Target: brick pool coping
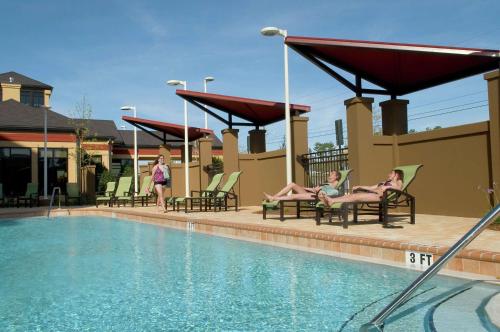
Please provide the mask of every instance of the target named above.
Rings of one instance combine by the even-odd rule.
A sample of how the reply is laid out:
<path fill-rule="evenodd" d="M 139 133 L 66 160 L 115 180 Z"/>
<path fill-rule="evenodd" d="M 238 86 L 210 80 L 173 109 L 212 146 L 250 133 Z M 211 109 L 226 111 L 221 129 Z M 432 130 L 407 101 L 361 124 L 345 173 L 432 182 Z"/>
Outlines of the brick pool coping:
<path fill-rule="evenodd" d="M 436 260 L 450 248 L 448 246 L 415 244 L 410 242 L 371 238 L 352 235 L 326 234 L 328 233 L 283 228 L 270 225 L 259 225 L 249 224 L 242 221 L 236 222 L 205 219 L 191 219 L 188 215 L 184 216 L 168 214 L 161 214 L 143 211 L 113 208 L 92 208 L 86 207 L 57 210 L 53 210 L 53 216 L 60 216 L 66 215 L 73 216 L 94 215 L 121 218 L 141 222 L 167 226 L 186 230 L 188 222 L 198 232 L 260 241 L 264 242 L 295 246 L 299 249 L 315 249 L 338 253 L 372 258 L 390 263 L 405 264 L 405 250 L 434 254 Z M 500 279 L 500 252 L 475 249 L 464 249 L 445 266 L 447 270 L 481 275 Z M 46 209 L 39 209 L 0 211 L 0 218 L 26 217 L 46 215 Z"/>

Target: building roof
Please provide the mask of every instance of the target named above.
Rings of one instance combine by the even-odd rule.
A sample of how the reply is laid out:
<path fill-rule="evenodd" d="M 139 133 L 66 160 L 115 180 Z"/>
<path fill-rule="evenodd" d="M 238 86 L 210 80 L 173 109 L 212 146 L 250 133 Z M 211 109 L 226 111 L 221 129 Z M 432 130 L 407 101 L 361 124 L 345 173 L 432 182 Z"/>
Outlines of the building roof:
<path fill-rule="evenodd" d="M 33 79 L 13 71 L 8 72 L 0 74 L 0 83 L 17 84 L 27 87 L 37 88 L 44 89 L 48 89 L 52 90 L 54 88 L 49 85 L 39 81 Z"/>
<path fill-rule="evenodd" d="M 137 130 L 137 136 L 138 146 L 144 148 L 156 148 L 160 145 L 163 144 L 163 140 L 153 136 L 141 130 Z M 133 130 L 118 130 L 123 140 L 122 145 L 128 147 L 133 147 L 134 143 L 133 138 Z M 169 145 L 173 147 L 179 147 L 184 144 L 176 137 L 166 133 L 166 138 Z M 210 134 L 209 137 L 213 139 L 212 148 L 222 148 L 222 143 L 216 135 Z M 163 135 L 160 131 L 153 131 L 153 133 L 160 137 Z"/>
<path fill-rule="evenodd" d="M 23 104 L 12 99 L 6 101 L 0 102 L 0 130 L 15 130 L 32 131 L 43 131 L 44 127 L 44 107 L 36 107 L 38 108 Z M 74 126 L 71 125 L 70 118 L 55 112 L 47 109 L 47 128 L 49 131 L 68 132 L 74 132 Z"/>
<path fill-rule="evenodd" d="M 72 119 L 73 124 L 76 126 L 86 128 L 88 129 L 87 139 L 95 138 L 98 139 L 109 139 L 113 140 L 118 143 L 122 142 L 122 138 L 113 120 L 88 119 Z"/>
<path fill-rule="evenodd" d="M 184 137 L 184 126 L 170 123 L 151 120 L 134 117 L 126 116 L 122 116 L 122 119 L 127 122 L 153 136 L 156 136 L 155 132 L 159 132 L 161 133 L 157 138 L 166 142 L 168 141 L 166 136 L 167 134 L 174 137 L 174 140 L 182 140 Z M 203 129 L 195 127 L 188 127 L 188 141 L 193 141 L 213 133 L 213 131 L 208 129 Z M 149 130 L 152 129 L 153 131 Z"/>
<path fill-rule="evenodd" d="M 246 126 L 265 126 L 285 119 L 285 104 L 280 102 L 269 101 L 208 93 L 198 92 L 186 90 L 177 90 L 176 94 L 230 126 L 237 126 L 241 125 Z M 305 105 L 290 104 L 290 111 L 293 113 L 305 113 L 310 111 L 310 107 Z M 215 108 L 229 114 L 228 120 L 227 120 L 207 109 L 205 105 Z M 249 122 L 250 123 L 233 122 L 231 116 L 236 116 Z"/>
<path fill-rule="evenodd" d="M 498 50 L 423 45 L 379 42 L 305 37 L 290 36 L 286 38 L 285 43 L 303 56 L 359 95 L 365 93 L 386 94 L 395 96 L 407 94 L 499 68 L 500 60 L 500 54 Z M 356 82 L 353 83 L 332 69 L 328 64 L 339 68 L 356 76 Z M 361 88 L 361 78 L 383 88 L 383 90 Z"/>

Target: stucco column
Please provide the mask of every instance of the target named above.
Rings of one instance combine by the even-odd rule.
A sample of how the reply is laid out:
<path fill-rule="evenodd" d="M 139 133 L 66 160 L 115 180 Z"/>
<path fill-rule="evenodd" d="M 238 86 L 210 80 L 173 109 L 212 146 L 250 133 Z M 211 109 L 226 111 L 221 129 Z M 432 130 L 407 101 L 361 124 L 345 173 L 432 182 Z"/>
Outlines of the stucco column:
<path fill-rule="evenodd" d="M 39 160 L 38 152 L 38 148 L 31 148 L 31 181 L 29 182 L 38 183 L 39 183 L 38 174 L 38 158 Z M 42 187 L 38 187 L 41 188 L 43 187 L 43 177 L 42 180 Z"/>
<path fill-rule="evenodd" d="M 188 162 L 192 162 L 192 153 L 193 147 L 194 146 L 190 145 L 188 147 Z M 181 148 L 181 162 L 184 163 L 185 161 L 185 152 L 184 145 L 182 145 Z"/>
<path fill-rule="evenodd" d="M 366 184 L 371 182 L 370 171 L 371 164 L 376 161 L 372 158 L 373 136 L 372 109 L 373 98 L 357 97 L 345 100 L 347 118 L 348 140 L 348 151 L 349 167 L 355 171 L 352 173 L 351 180 L 353 185 Z"/>
<path fill-rule="evenodd" d="M 266 150 L 266 140 L 265 138 L 266 130 L 259 129 L 249 130 L 249 147 L 250 153 L 258 153 L 265 152 Z"/>
<path fill-rule="evenodd" d="M 20 95 L 21 85 L 19 84 L 1 83 L 2 95 L 2 101 L 5 101 L 11 99 L 15 100 L 19 102 L 20 102 Z"/>
<path fill-rule="evenodd" d="M 309 118 L 300 116 L 292 116 L 291 121 L 291 131 L 292 153 L 292 167 L 293 181 L 300 185 L 305 185 L 305 179 L 304 168 L 299 159 L 300 155 L 308 153 L 308 122 Z"/>
<path fill-rule="evenodd" d="M 410 100 L 396 99 L 391 99 L 379 103 L 382 113 L 382 127 L 383 135 L 400 135 L 408 133 L 408 127 L 407 106 Z"/>
<path fill-rule="evenodd" d="M 239 129 L 231 129 L 227 128 L 221 131 L 223 139 L 223 161 L 224 165 L 225 181 L 231 172 L 239 171 L 239 159 L 238 136 Z M 240 180 L 234 188 L 236 192 L 240 198 Z"/>
<path fill-rule="evenodd" d="M 496 70 L 484 75 L 485 80 L 487 80 L 488 88 L 489 119 L 489 137 L 490 143 L 491 165 L 491 171 L 492 173 L 490 185 L 496 184 L 497 196 L 500 189 L 500 70 Z"/>
<path fill-rule="evenodd" d="M 207 187 L 209 182 L 209 178 L 208 174 L 205 170 L 206 166 L 211 165 L 212 163 L 212 147 L 213 139 L 209 138 L 202 138 L 198 140 L 199 144 L 199 160 L 200 168 L 199 166 L 200 172 L 200 186 L 203 191 Z"/>

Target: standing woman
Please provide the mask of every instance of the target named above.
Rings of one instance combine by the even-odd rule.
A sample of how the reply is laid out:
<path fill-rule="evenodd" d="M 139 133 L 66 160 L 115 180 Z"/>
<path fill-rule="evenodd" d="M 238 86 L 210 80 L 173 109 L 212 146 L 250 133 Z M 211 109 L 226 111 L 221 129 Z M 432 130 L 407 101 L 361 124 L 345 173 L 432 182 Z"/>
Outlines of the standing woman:
<path fill-rule="evenodd" d="M 159 154 L 153 165 L 152 174 L 152 180 L 154 183 L 154 188 L 157 194 L 157 201 L 156 203 L 159 209 L 161 208 L 162 212 L 166 212 L 165 202 L 163 194 L 163 185 L 170 185 L 170 170 L 168 166 L 164 162 L 164 156 Z"/>

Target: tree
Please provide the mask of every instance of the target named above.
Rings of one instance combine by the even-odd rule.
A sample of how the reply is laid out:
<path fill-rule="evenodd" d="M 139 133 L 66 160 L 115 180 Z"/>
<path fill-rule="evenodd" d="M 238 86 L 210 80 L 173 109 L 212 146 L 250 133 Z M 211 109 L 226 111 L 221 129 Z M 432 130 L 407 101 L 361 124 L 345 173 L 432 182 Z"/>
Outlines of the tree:
<path fill-rule="evenodd" d="M 320 152 L 334 149 L 335 147 L 334 143 L 332 142 L 326 142 L 324 143 L 316 142 L 314 146 L 314 151 L 316 152 Z"/>

